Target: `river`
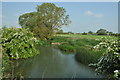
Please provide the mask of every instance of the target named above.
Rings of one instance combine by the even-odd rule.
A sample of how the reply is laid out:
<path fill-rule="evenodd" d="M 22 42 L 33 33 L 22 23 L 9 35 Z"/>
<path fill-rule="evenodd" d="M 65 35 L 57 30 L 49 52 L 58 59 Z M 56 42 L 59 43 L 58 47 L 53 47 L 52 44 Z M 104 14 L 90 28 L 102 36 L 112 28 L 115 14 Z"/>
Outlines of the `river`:
<path fill-rule="evenodd" d="M 53 48 L 49 47 L 44 47 L 40 48 L 40 54 L 28 59 L 22 59 L 15 61 L 14 61 L 13 65 L 14 69 L 12 73 L 15 74 L 20 74 L 24 76 L 26 78 L 101 78 L 104 76 L 100 75 L 96 75 L 96 72 L 91 68 L 76 61 L 74 56 L 76 55 L 74 54 L 67 54 L 69 55 L 64 54 L 58 49 Z"/>

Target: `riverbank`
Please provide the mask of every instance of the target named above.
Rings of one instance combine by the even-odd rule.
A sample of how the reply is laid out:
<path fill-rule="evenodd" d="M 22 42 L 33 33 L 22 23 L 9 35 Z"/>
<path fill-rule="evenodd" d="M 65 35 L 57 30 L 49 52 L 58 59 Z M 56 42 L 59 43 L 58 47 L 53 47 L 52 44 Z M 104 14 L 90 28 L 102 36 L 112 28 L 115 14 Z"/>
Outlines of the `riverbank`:
<path fill-rule="evenodd" d="M 76 53 L 75 57 L 78 62 L 85 64 L 87 64 L 87 65 L 91 63 L 96 63 L 101 56 L 102 56 L 105 51 L 105 49 L 104 48 L 100 49 L 96 49 L 93 47 L 100 43 L 103 38 L 106 37 L 109 39 L 117 39 L 117 37 L 111 36 L 106 36 L 90 35 L 89 36 L 87 35 L 70 34 L 63 34 L 65 35 L 61 34 L 58 34 L 54 36 L 52 42 L 52 47 L 57 48 L 64 52 L 66 53 L 64 54 L 75 53 Z"/>
<path fill-rule="evenodd" d="M 68 36 L 60 36 L 62 35 L 58 36 L 59 35 L 55 36 L 54 37 L 52 41 L 52 47 L 57 48 L 64 52 L 66 53 L 64 54 L 70 54 L 72 52 L 73 53 L 77 53 L 75 55 L 76 61 L 77 59 L 79 63 L 80 62 L 84 64 L 88 64 L 92 62 L 93 62 L 93 56 L 94 57 L 95 57 L 99 54 L 96 53 L 102 54 L 102 52 L 98 50 L 94 50 L 93 47 L 93 46 L 97 45 L 100 41 L 99 40 L 91 39 L 84 38 L 74 37 L 73 38 Z M 94 62 L 97 61 L 97 60 L 100 56 L 96 58 L 94 58 L 95 59 Z M 59 45 L 58 45 L 54 43 L 59 43 Z M 94 54 L 96 55 L 93 55 Z"/>

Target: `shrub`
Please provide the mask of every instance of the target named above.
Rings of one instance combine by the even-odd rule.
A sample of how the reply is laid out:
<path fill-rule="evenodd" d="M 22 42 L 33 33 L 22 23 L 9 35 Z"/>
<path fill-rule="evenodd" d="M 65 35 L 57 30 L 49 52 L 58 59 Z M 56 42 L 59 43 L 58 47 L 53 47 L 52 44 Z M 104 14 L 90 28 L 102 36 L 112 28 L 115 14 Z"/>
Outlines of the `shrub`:
<path fill-rule="evenodd" d="M 11 71 L 10 70 L 9 68 L 13 66 L 10 66 L 11 59 L 18 59 L 31 57 L 37 54 L 38 53 L 36 47 L 35 49 L 35 44 L 37 40 L 35 40 L 37 39 L 33 37 L 33 33 L 32 33 L 26 29 L 20 28 L 15 28 L 13 27 L 9 28 L 3 27 L 2 30 L 2 34 L 0 35 L 2 39 L 1 44 L 2 42 L 2 48 L 3 58 L 2 62 L 3 60 L 3 65 L 2 67 L 3 73 L 4 78 L 5 76 L 8 77 L 6 73 L 4 76 L 4 73 Z"/>
<path fill-rule="evenodd" d="M 96 69 L 95 70 L 99 73 L 108 73 L 108 77 L 111 78 L 119 78 L 120 76 L 120 44 L 119 46 L 120 41 L 118 40 L 108 40 L 106 39 L 104 40 L 96 46 L 95 47 L 95 48 L 99 48 L 103 47 L 107 49 L 106 51 L 101 58 L 100 57 L 98 62 L 94 64 L 89 64 L 92 66 L 96 67 Z"/>
<path fill-rule="evenodd" d="M 35 44 L 36 38 L 33 37 L 33 33 L 29 32 L 27 29 L 19 28 L 10 27 L 12 28 L 5 28 L 5 26 L 2 30 L 2 41 L 3 55 L 6 54 L 8 55 L 10 59 L 16 59 L 23 58 L 27 58 L 37 54 L 37 49 L 36 51 Z"/>

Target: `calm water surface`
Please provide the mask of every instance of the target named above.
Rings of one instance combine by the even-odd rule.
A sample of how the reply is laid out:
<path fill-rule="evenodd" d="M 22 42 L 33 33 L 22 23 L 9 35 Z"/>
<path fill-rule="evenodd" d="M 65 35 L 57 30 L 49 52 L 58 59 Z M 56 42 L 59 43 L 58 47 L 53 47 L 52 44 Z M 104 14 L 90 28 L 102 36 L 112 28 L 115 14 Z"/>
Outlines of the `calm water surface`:
<path fill-rule="evenodd" d="M 87 66 L 79 63 L 75 60 L 74 54 L 70 54 L 68 55 L 62 54 L 62 52 L 60 50 L 49 47 L 43 47 L 41 48 L 40 49 L 40 54 L 31 58 L 24 60 L 19 60 L 14 62 L 14 64 L 13 64 L 15 69 L 14 70 L 14 74 L 20 74 L 22 75 L 26 78 L 101 78 L 102 76 L 100 75 L 96 75 L 96 72 L 94 70 Z"/>

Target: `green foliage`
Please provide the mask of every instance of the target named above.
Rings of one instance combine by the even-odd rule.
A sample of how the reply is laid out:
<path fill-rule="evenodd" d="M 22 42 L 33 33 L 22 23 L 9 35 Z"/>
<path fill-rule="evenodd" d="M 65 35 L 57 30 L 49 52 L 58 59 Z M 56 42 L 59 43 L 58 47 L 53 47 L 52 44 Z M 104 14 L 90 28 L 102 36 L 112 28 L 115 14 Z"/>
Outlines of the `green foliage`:
<path fill-rule="evenodd" d="M 37 14 L 38 16 L 37 12 L 33 12 L 29 13 L 26 13 L 19 17 L 19 24 L 24 28 L 30 28 L 28 29 L 33 30 L 34 26 L 36 26 L 36 24 L 35 24 L 37 20 Z"/>
<path fill-rule="evenodd" d="M 98 60 L 102 55 L 104 51 L 105 53 L 105 50 L 104 49 L 96 50 L 93 49 L 93 46 L 97 45 L 100 41 L 99 40 L 91 39 L 84 39 L 86 38 L 82 39 L 83 38 L 79 39 L 81 38 L 75 38 L 76 35 L 73 36 L 75 37 L 71 37 L 67 36 L 68 37 L 64 36 L 66 37 L 62 36 L 56 36 L 54 37 L 52 42 L 55 43 L 62 43 L 60 45 L 56 45 L 54 46 L 58 46 L 56 47 L 63 51 L 65 51 L 65 53 L 72 52 L 77 53 L 75 55 L 75 59 L 80 62 L 89 65 L 87 64 L 98 62 Z M 80 34 L 79 36 L 81 36 Z"/>
<path fill-rule="evenodd" d="M 107 35 L 107 30 L 103 29 L 99 29 L 96 33 L 98 34 L 96 35 Z"/>
<path fill-rule="evenodd" d="M 58 34 L 63 34 L 64 33 L 62 29 L 60 30 L 59 30 L 55 33 Z"/>
<path fill-rule="evenodd" d="M 91 36 L 85 35 L 86 36 L 80 35 L 74 35 L 68 34 L 70 35 L 63 34 L 65 35 L 58 34 L 60 35 L 58 35 L 54 37 L 52 42 L 59 43 L 61 43 L 61 45 L 55 45 L 60 49 L 63 51 L 70 52 L 76 52 L 75 58 L 77 58 L 75 59 L 82 63 L 87 64 L 93 65 L 96 69 L 97 72 L 100 73 L 107 73 L 109 77 L 116 78 L 118 78 L 120 75 L 120 52 L 119 54 L 120 50 L 120 45 L 118 45 L 120 41 L 119 41 L 117 37 L 109 36 L 111 37 L 105 36 L 107 37 L 101 38 L 104 36 L 89 35 Z M 97 63 L 95 64 L 93 64 L 93 63 Z M 105 39 L 107 38 L 108 40 Z M 92 63 L 92 64 L 91 64 L 89 63 Z M 100 45 L 97 45 L 98 44 Z M 94 46 L 96 47 L 93 47 Z"/>
<path fill-rule="evenodd" d="M 86 35 L 88 34 L 84 32 L 83 34 L 82 32 L 82 35 Z"/>
<path fill-rule="evenodd" d="M 60 45 L 56 45 L 57 47 L 63 51 L 70 52 L 75 52 L 77 48 L 78 48 L 82 46 L 86 46 L 84 47 L 88 46 L 89 48 L 93 48 L 91 47 L 94 46 L 98 44 L 100 42 L 98 40 L 88 39 L 80 39 L 68 37 L 60 36 L 54 36 L 53 41 L 52 39 L 52 43 L 60 43 Z"/>
<path fill-rule="evenodd" d="M 40 45 L 44 45 L 45 41 L 43 41 L 39 40 L 35 43 L 40 46 Z"/>
<path fill-rule="evenodd" d="M 62 44 L 57 47 L 63 51 L 70 52 L 74 52 L 75 51 L 75 47 L 71 45 L 66 43 L 67 44 Z"/>
<path fill-rule="evenodd" d="M 50 42 L 45 40 L 41 40 L 43 41 L 39 40 L 36 42 L 37 46 L 36 48 L 38 49 L 42 46 L 50 46 Z M 39 46 L 39 47 L 38 48 L 38 46 Z"/>
<path fill-rule="evenodd" d="M 51 39 L 51 38 L 53 35 L 54 31 L 60 30 L 58 29 L 62 27 L 60 26 L 67 25 L 70 23 L 69 19 L 69 15 L 66 14 L 66 10 L 62 7 L 57 7 L 55 4 L 51 3 L 43 3 L 42 5 L 38 5 L 36 9 L 38 11 L 24 14 L 19 17 L 19 23 L 22 27 L 27 28 L 28 28 L 33 32 L 35 33 L 37 37 L 43 40 L 50 39 Z"/>
<path fill-rule="evenodd" d="M 53 34 L 54 34 L 54 32 L 46 27 L 42 26 L 44 27 L 40 26 L 42 27 L 34 27 L 33 32 L 35 35 L 37 37 L 42 40 L 47 40 L 51 39 Z"/>
<path fill-rule="evenodd" d="M 37 39 L 33 37 L 33 33 L 32 33 L 26 29 L 22 28 L 15 28 L 13 27 L 9 28 L 3 27 L 2 30 L 2 34 L 0 35 L 2 39 L 2 46 L 3 60 L 2 58 L 3 63 L 2 67 L 3 73 L 3 77 L 7 77 L 11 76 L 7 74 L 7 72 L 11 72 L 11 69 L 9 68 L 13 67 L 11 65 L 11 60 L 16 59 L 26 58 L 31 57 L 37 54 L 38 53 L 35 47 L 35 44 L 37 40 L 35 40 Z"/>
<path fill-rule="evenodd" d="M 8 28 L 4 28 L 6 27 L 2 28 L 2 41 L 3 55 L 4 57 L 4 53 L 6 55 L 7 53 L 7 57 L 8 55 L 10 59 L 16 59 L 23 58 L 27 58 L 37 54 L 37 50 L 35 48 L 35 44 L 36 38 L 33 37 L 33 33 L 32 33 L 26 29 L 20 28 L 13 28 L 15 27 Z"/>
<path fill-rule="evenodd" d="M 87 49 L 87 47 L 79 47 L 76 52 L 75 59 L 76 57 L 76 60 L 80 62 L 88 65 L 88 64 L 98 62 L 98 60 L 102 55 L 105 50 L 99 50 L 95 51 L 90 49 Z M 89 47 L 88 46 L 88 48 L 89 48 Z"/>
<path fill-rule="evenodd" d="M 2 58 L 2 62 L 3 66 L 2 64 L 2 70 L 4 70 L 4 73 L 8 71 L 9 69 L 10 71 L 9 67 L 10 69 L 10 65 L 9 62 L 10 64 L 9 57 L 7 54 L 4 54 Z M 4 75 L 4 74 L 3 73 L 3 75 Z"/>
<path fill-rule="evenodd" d="M 89 31 L 88 34 L 93 34 L 93 32 L 91 31 Z"/>
<path fill-rule="evenodd" d="M 101 48 L 102 47 L 108 49 L 106 51 L 96 64 L 89 64 L 96 67 L 96 71 L 99 73 L 107 73 L 108 75 L 108 77 L 116 78 L 120 77 L 120 44 L 119 46 L 120 41 L 118 40 L 111 40 L 103 39 L 103 41 L 96 46 L 94 47 L 97 48 Z"/>

